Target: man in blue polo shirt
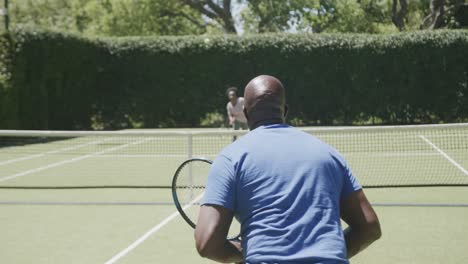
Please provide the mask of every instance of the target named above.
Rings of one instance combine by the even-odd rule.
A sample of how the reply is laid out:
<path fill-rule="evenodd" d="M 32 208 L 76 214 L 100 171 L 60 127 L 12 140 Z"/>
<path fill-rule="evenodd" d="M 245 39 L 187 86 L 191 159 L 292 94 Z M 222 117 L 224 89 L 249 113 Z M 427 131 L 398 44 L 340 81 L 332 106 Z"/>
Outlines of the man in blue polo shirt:
<path fill-rule="evenodd" d="M 378 219 L 360 186 L 352 174 L 344 158 L 336 150 L 314 137 L 284 123 L 287 110 L 284 87 L 279 80 L 271 76 L 260 76 L 250 81 L 245 90 L 245 112 L 249 127 L 252 131 L 224 149 L 215 160 L 210 171 L 203 202 L 195 232 L 196 246 L 200 255 L 219 262 L 280 263 L 296 264 L 303 263 L 349 263 L 348 259 L 358 253 L 380 237 L 381 233 Z M 241 224 L 242 243 L 234 242 L 225 239 L 234 215 Z M 342 230 L 340 219 L 344 220 L 349 226 L 346 230 Z"/>

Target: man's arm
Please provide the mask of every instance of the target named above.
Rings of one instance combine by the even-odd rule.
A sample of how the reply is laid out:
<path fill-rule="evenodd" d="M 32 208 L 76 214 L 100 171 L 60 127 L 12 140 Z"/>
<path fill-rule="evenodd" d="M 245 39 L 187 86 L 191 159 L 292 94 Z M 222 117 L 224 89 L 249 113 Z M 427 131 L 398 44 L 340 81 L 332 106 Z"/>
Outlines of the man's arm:
<path fill-rule="evenodd" d="M 349 226 L 344 232 L 347 251 L 347 257 L 350 258 L 357 254 L 381 237 L 381 233 L 380 224 L 377 216 L 371 205 L 367 199 L 363 191 L 359 190 L 350 194 L 350 195 L 341 201 L 341 217 Z"/>
<path fill-rule="evenodd" d="M 227 107 L 227 114 L 229 122 L 229 125 L 231 125 L 235 122 L 235 118 L 232 112 L 232 110 L 228 102 L 226 109 Z"/>
<path fill-rule="evenodd" d="M 228 232 L 233 218 L 233 214 L 229 209 L 219 206 L 203 205 L 200 209 L 199 217 L 197 223 L 195 231 L 195 238 L 197 251 L 202 257 L 224 263 L 243 262 L 243 257 L 241 252 L 240 243 L 230 242 L 227 238 Z"/>

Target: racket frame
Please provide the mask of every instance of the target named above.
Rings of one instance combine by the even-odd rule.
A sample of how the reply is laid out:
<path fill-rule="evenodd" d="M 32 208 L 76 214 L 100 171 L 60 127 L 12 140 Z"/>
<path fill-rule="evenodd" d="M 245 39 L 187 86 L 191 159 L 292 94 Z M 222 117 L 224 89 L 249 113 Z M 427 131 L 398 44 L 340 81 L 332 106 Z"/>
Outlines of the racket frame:
<path fill-rule="evenodd" d="M 212 161 L 205 158 L 192 158 L 185 161 L 181 164 L 179 166 L 174 174 L 171 187 L 173 199 L 175 204 L 176 208 L 182 217 L 191 227 L 195 229 L 196 225 L 187 215 L 184 211 L 182 206 L 178 198 L 177 191 L 177 181 L 179 177 L 179 174 L 186 165 L 192 162 L 198 161 L 207 163 L 211 165 Z"/>
<path fill-rule="evenodd" d="M 184 211 L 182 206 L 179 201 L 178 196 L 176 191 L 177 187 L 177 182 L 179 175 L 180 172 L 188 163 L 198 161 L 207 163 L 211 165 L 213 163 L 211 160 L 204 158 L 192 158 L 185 161 L 181 164 L 180 164 L 175 173 L 173 177 L 172 184 L 171 186 L 174 203 L 178 211 L 182 217 L 191 227 L 195 229 L 196 228 L 196 224 L 190 219 Z M 241 241 L 241 234 L 236 235 L 238 236 L 232 237 L 228 237 L 227 239 L 231 241 Z M 234 218 L 233 221 L 237 221 Z"/>

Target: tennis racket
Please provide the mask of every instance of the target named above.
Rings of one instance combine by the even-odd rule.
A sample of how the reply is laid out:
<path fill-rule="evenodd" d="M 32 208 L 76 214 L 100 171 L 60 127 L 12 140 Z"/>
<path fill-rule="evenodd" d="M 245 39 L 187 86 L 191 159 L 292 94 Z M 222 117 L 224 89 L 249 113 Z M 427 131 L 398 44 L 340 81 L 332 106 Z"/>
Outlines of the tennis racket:
<path fill-rule="evenodd" d="M 205 186 L 210 168 L 211 168 L 212 161 L 202 158 L 193 158 L 183 162 L 175 172 L 172 183 L 172 194 L 175 205 L 178 211 L 182 217 L 192 228 L 196 227 L 196 222 L 198 218 L 200 204 L 203 198 L 205 190 Z M 234 219 L 228 235 L 228 239 L 233 240 L 240 240 L 240 224 Z"/>

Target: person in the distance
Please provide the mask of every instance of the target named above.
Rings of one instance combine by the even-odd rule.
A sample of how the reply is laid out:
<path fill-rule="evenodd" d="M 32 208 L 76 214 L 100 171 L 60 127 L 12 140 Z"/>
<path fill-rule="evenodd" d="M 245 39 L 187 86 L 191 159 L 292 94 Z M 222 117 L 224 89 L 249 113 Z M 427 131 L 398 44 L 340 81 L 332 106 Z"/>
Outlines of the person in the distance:
<path fill-rule="evenodd" d="M 247 129 L 247 120 L 245 116 L 243 111 L 244 105 L 244 98 L 237 95 L 238 91 L 237 87 L 231 87 L 227 89 L 226 94 L 229 100 L 226 107 L 227 109 L 227 113 L 229 124 L 235 130 L 243 129 L 243 130 Z"/>

